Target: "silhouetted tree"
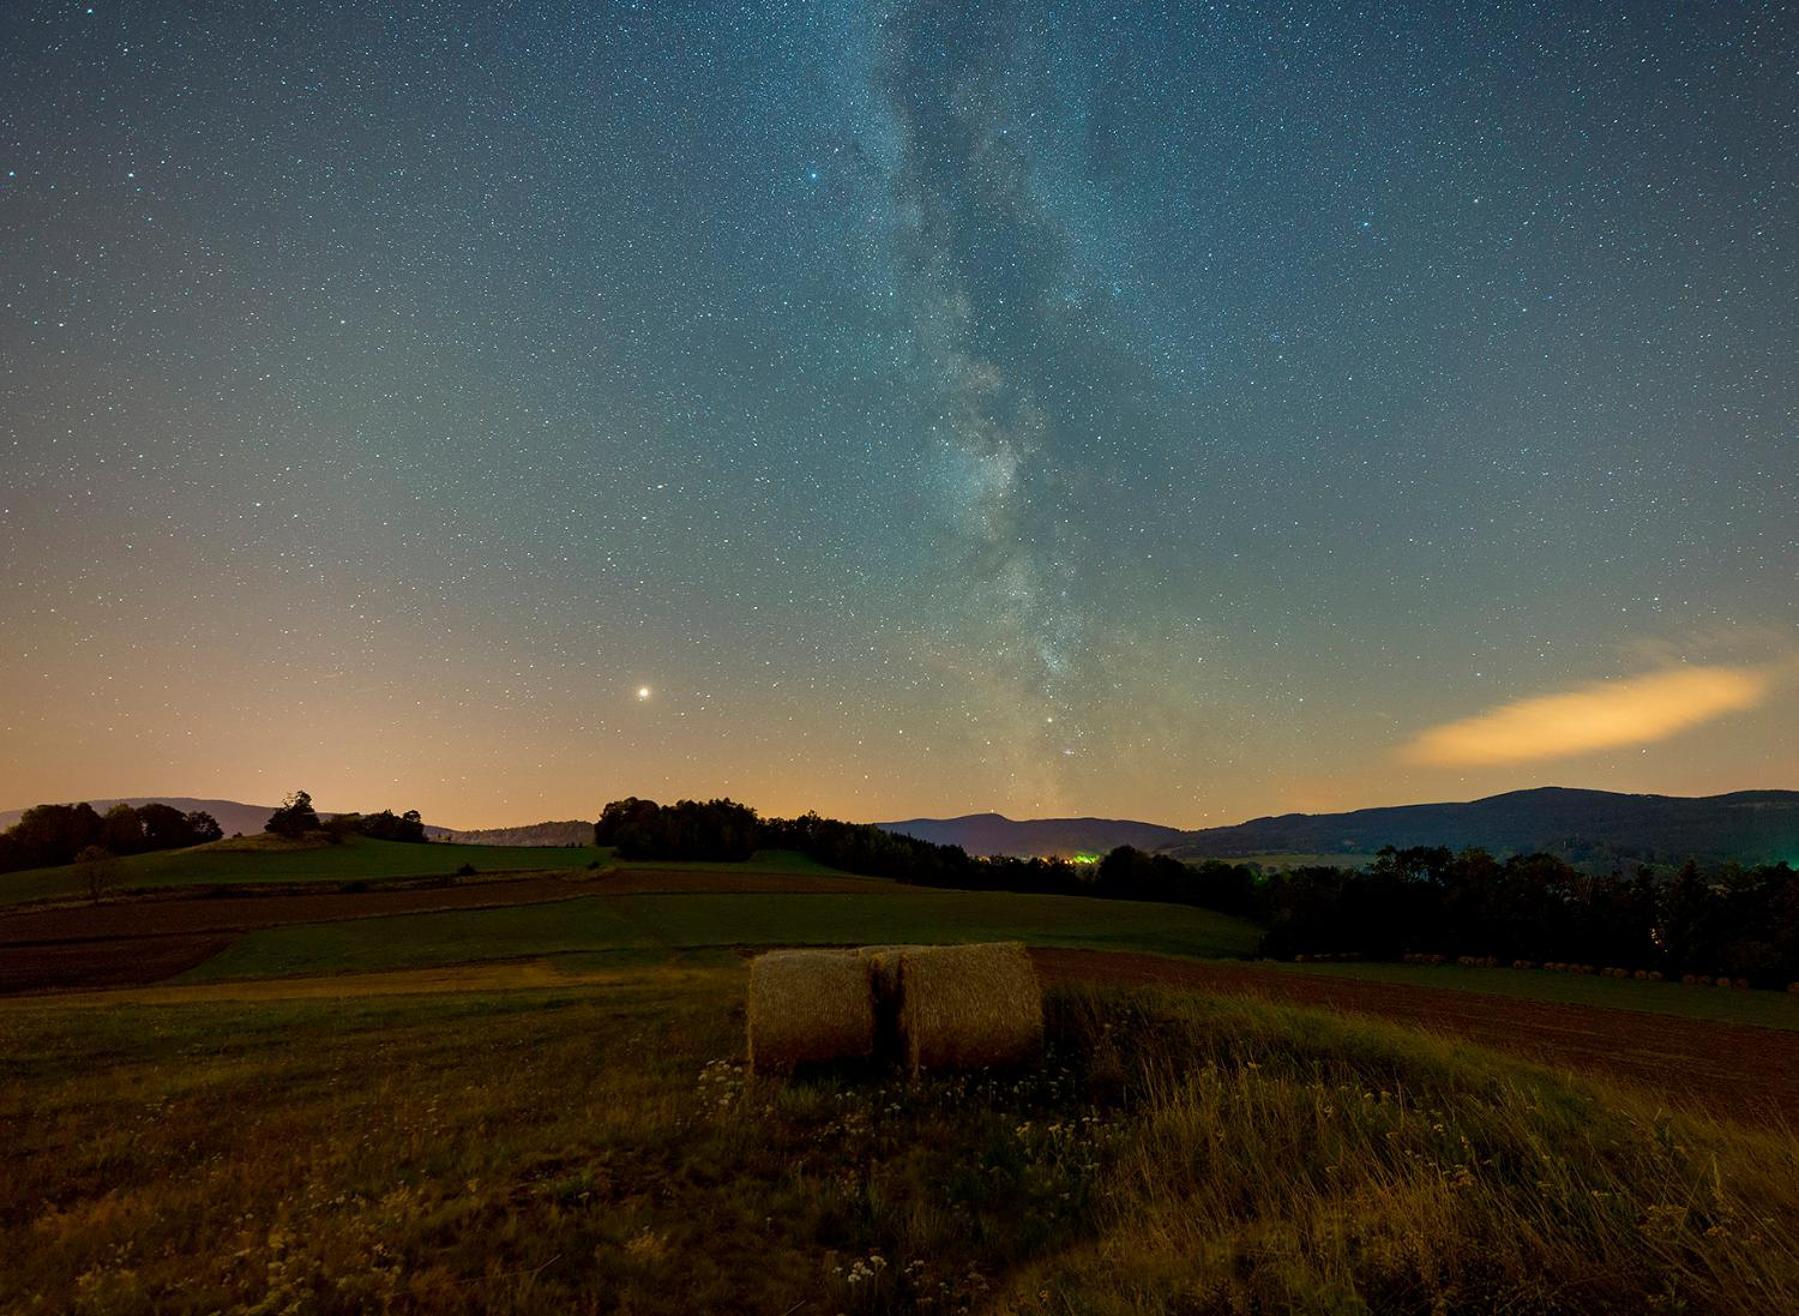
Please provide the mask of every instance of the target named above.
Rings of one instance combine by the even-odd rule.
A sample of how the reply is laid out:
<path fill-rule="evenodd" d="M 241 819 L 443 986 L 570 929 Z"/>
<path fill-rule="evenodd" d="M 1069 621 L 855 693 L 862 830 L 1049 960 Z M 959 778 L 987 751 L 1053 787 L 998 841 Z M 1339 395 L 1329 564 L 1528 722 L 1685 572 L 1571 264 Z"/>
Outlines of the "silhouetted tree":
<path fill-rule="evenodd" d="M 12 841 L 11 848 L 15 867 L 31 867 L 68 864 L 84 848 L 102 843 L 104 831 L 103 819 L 86 802 L 77 804 L 42 804 L 26 810 L 19 820 L 9 831 Z"/>
<path fill-rule="evenodd" d="M 761 843 L 761 828 L 754 810 L 725 798 L 703 802 L 684 800 L 666 807 L 634 797 L 608 804 L 595 827 L 596 845 L 615 847 L 621 856 L 634 859 L 653 858 L 722 861 L 740 861 L 748 858 Z"/>
<path fill-rule="evenodd" d="M 222 839 L 223 835 L 221 826 L 209 812 L 202 810 L 189 811 L 185 816 L 185 823 L 189 839 L 187 843 L 191 845 L 205 844 Z"/>
<path fill-rule="evenodd" d="M 377 839 L 403 842 L 422 843 L 427 839 L 419 811 L 409 810 L 401 815 L 396 815 L 388 808 L 377 813 L 358 816 L 356 830 L 361 834 Z"/>
<path fill-rule="evenodd" d="M 274 834 L 291 838 L 298 837 L 309 831 L 319 831 L 322 825 L 308 792 L 296 791 L 285 797 L 281 806 L 273 813 L 265 824 L 265 830 Z"/>
<path fill-rule="evenodd" d="M 129 804 L 121 802 L 111 807 L 103 817 L 103 829 L 100 844 L 114 855 L 127 855 L 135 853 L 145 848 L 145 836 L 143 823 L 139 811 Z"/>

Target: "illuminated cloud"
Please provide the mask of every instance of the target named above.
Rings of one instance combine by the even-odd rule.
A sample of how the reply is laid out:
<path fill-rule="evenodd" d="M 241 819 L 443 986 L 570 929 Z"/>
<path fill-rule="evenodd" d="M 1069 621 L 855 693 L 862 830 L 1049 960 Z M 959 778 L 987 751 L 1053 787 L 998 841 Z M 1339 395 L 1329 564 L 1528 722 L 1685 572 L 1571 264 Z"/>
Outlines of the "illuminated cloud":
<path fill-rule="evenodd" d="M 1683 667 L 1638 677 L 1597 683 L 1566 693 L 1517 700 L 1472 717 L 1427 729 L 1401 750 L 1408 761 L 1436 766 L 1472 766 L 1506 764 L 1569 756 L 1597 750 L 1650 743 L 1719 716 L 1754 707 L 1764 700 L 1773 682 L 1769 671 L 1751 667 L 1700 666 Z"/>

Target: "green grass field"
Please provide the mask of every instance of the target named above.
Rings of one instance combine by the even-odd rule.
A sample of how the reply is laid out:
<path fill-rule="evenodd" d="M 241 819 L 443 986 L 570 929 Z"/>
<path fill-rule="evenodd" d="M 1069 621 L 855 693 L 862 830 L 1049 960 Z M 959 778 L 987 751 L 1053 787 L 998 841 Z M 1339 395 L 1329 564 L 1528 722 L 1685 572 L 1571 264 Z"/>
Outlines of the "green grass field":
<path fill-rule="evenodd" d="M 1634 1010 L 1712 1021 L 1799 1030 L 1799 994 L 1763 990 L 1737 991 L 1552 972 L 1448 965 L 1414 965 L 1369 962 L 1272 966 L 1279 970 L 1474 992 L 1520 999 Z"/>
<path fill-rule="evenodd" d="M 743 1070 L 742 966 L 629 970 L 561 989 L 95 1009 L 43 1000 L 0 1002 L 0 1307 L 18 1312 L 598 1312 L 1049 1313 L 1288 1312 L 1770 1312 L 1799 1310 L 1799 1146 L 1792 1137 L 1669 1114 L 1653 1101 L 1379 1024 L 1213 998 L 1057 991 L 1049 999 L 1047 1060 L 1020 1073 L 903 1077 L 877 1070 L 825 1072 L 781 1083 Z"/>
<path fill-rule="evenodd" d="M 1020 938 L 1039 945 L 1146 950 L 1186 956 L 1240 956 L 1254 949 L 1260 930 L 1243 921 L 1191 907 L 1058 896 L 909 889 L 896 894 L 689 894 L 602 896 L 531 906 L 426 914 L 277 928 L 254 932 L 186 975 L 184 981 L 321 972 L 363 971 L 579 952 L 800 944 L 860 944 L 903 941 L 958 942 Z"/>
<path fill-rule="evenodd" d="M 787 851 L 762 851 L 743 863 L 727 864 L 616 861 L 610 849 L 591 847 L 525 847 L 402 843 L 351 836 L 340 844 L 288 850 L 231 848 L 231 843 L 131 856 L 103 862 L 107 889 L 117 891 L 286 883 L 400 880 L 453 874 L 465 864 L 482 873 L 578 870 L 596 862 L 629 870 L 675 867 L 698 870 L 821 873 L 834 871 L 802 855 Z M 75 864 L 0 874 L 0 906 L 38 900 L 86 896 L 92 864 Z"/>

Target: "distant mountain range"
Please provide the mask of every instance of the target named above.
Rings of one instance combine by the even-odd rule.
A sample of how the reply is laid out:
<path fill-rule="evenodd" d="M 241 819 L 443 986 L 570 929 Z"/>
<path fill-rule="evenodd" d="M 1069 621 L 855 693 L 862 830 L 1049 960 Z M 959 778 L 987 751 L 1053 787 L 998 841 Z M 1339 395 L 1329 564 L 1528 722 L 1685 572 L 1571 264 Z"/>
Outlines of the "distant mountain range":
<path fill-rule="evenodd" d="M 1498 854 L 1544 850 L 1574 859 L 1606 855 L 1676 862 L 1690 856 L 1758 862 L 1799 858 L 1799 791 L 1748 791 L 1708 797 L 1675 797 L 1547 787 L 1506 793 L 1466 803 L 1426 804 L 1366 809 L 1337 814 L 1289 814 L 1188 833 L 1166 851 L 1182 858 L 1224 857 L 1263 853 L 1370 853 L 1385 845 L 1479 847 Z"/>
<path fill-rule="evenodd" d="M 886 829 L 942 843 L 958 844 L 973 854 L 1069 855 L 1079 851 L 1103 852 L 1123 843 L 1188 859 L 1275 854 L 1368 855 L 1386 845 L 1478 847 L 1500 854 L 1546 850 L 1576 862 L 1649 861 L 1678 862 L 1688 857 L 1748 862 L 1799 861 L 1799 791 L 1752 791 L 1692 798 L 1547 787 L 1502 794 L 1470 802 L 1408 805 L 1330 814 L 1291 814 L 1259 818 L 1232 826 L 1186 831 L 1126 820 L 1066 819 L 1012 821 L 994 813 L 880 824 Z"/>
<path fill-rule="evenodd" d="M 183 812 L 205 811 L 214 817 L 227 837 L 237 833 L 251 835 L 262 831 L 265 823 L 278 806 L 249 804 L 236 801 L 163 796 L 95 799 L 85 801 L 102 814 L 116 804 L 124 803 L 137 808 L 153 802 L 166 804 Z M 0 831 L 17 823 L 25 809 L 0 810 Z M 450 828 L 427 825 L 425 829 L 428 836 L 439 841 L 450 836 Z M 71 800 L 57 803 L 77 803 L 81 801 Z M 322 818 L 334 816 L 328 813 L 321 813 Z"/>
<path fill-rule="evenodd" d="M 1146 850 L 1157 850 L 1182 840 L 1187 834 L 1176 828 L 1144 822 L 1085 817 L 1029 820 L 1013 820 L 996 813 L 981 813 L 946 819 L 923 818 L 875 824 L 885 830 L 936 843 L 959 845 L 971 855 L 1070 856 L 1083 852 L 1102 854 L 1122 844 Z"/>

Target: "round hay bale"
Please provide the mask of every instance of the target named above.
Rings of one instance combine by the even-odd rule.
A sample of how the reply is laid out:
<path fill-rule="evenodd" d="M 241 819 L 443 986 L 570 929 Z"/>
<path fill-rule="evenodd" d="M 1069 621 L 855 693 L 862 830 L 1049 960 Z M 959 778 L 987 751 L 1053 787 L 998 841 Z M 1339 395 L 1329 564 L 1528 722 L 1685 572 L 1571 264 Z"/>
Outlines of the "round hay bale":
<path fill-rule="evenodd" d="M 751 961 L 747 1013 L 748 1052 L 751 1069 L 760 1072 L 785 1072 L 801 1064 L 869 1057 L 874 1051 L 876 1023 L 869 962 L 854 953 L 836 950 L 789 950 L 769 952 Z"/>
<path fill-rule="evenodd" d="M 999 943 L 911 948 L 901 952 L 899 966 L 899 1031 L 908 1063 L 914 1072 L 927 1068 L 980 1067 L 1022 1063 L 1035 1057 L 1041 1050 L 1043 1034 L 1042 993 L 1031 960 L 1021 944 Z"/>

